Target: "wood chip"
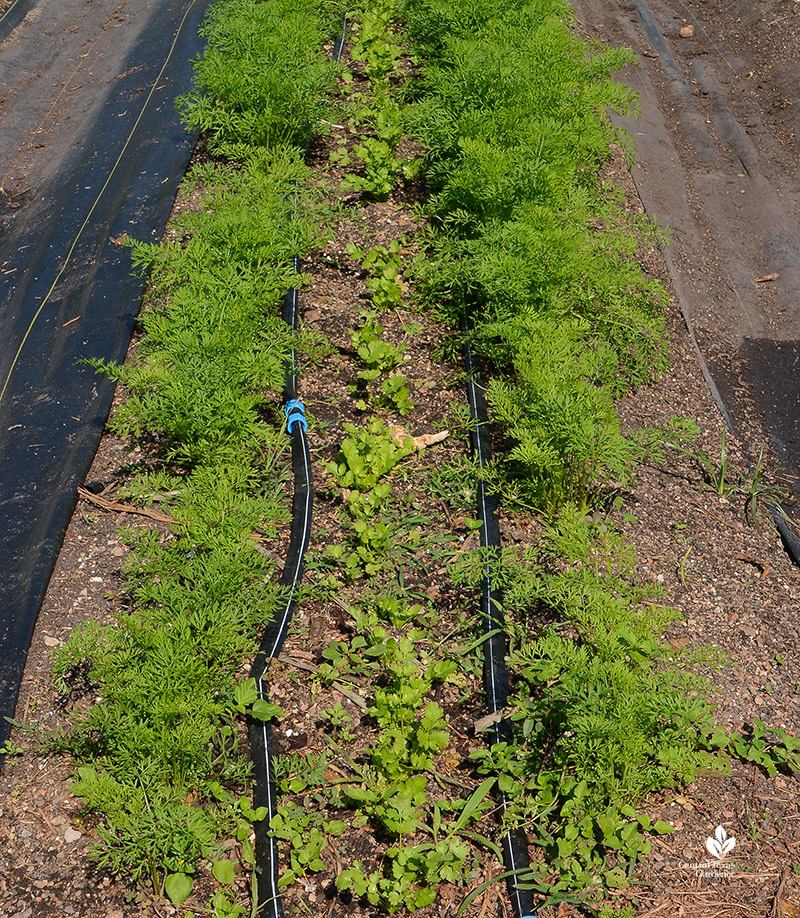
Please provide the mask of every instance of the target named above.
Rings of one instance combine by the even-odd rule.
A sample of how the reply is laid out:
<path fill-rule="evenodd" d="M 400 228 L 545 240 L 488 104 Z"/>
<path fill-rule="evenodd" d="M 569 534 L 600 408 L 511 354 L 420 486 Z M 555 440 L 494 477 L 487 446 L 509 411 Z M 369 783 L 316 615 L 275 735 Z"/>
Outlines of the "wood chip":
<path fill-rule="evenodd" d="M 776 891 L 774 895 L 770 912 L 770 918 L 782 918 L 786 913 L 783 906 L 787 904 L 784 899 L 784 890 L 789 870 L 785 866 L 782 871 Z"/>
<path fill-rule="evenodd" d="M 756 278 L 756 283 L 763 283 L 775 281 L 779 279 L 780 275 L 777 273 L 773 273 Z"/>

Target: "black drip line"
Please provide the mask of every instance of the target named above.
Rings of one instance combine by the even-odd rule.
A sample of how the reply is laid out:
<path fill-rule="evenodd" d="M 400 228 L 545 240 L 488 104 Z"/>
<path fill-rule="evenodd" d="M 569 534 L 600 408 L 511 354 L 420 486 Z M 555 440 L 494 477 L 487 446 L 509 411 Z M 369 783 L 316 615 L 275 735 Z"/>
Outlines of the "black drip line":
<path fill-rule="evenodd" d="M 485 554 L 484 578 L 481 587 L 481 622 L 484 639 L 484 686 L 490 714 L 497 714 L 507 706 L 509 692 L 509 676 L 506 662 L 507 642 L 501 590 L 496 581 L 495 572 L 501 545 L 498 517 L 498 502 L 496 496 L 489 492 L 484 481 L 479 479 L 477 490 L 478 518 L 483 524 L 480 531 L 481 546 Z M 491 448 L 484 388 L 473 354 L 470 341 L 470 325 L 465 310 L 463 318 L 465 368 L 467 375 L 467 393 L 473 426 L 470 433 L 472 452 L 479 469 L 483 469 L 491 459 Z M 523 830 L 518 828 L 507 831 L 501 841 L 509 894 L 517 918 L 534 918 L 532 893 L 518 884 L 530 866 L 527 838 Z M 504 717 L 492 724 L 491 743 L 512 742 L 512 732 L 508 720 Z M 503 817 L 510 806 L 506 792 L 498 791 L 497 796 Z"/>
<path fill-rule="evenodd" d="M 254 678 L 259 699 L 268 700 L 267 674 L 271 663 L 279 654 L 287 633 L 296 605 L 296 594 L 303 575 L 305 553 L 309 543 L 313 511 L 313 483 L 304 404 L 298 396 L 297 358 L 293 342 L 286 366 L 283 396 L 287 431 L 291 439 L 292 466 L 294 485 L 290 542 L 280 582 L 283 593 L 283 600 L 266 628 L 251 671 Z M 277 790 L 274 778 L 274 759 L 271 722 L 249 719 L 249 732 L 254 778 L 253 809 L 266 808 L 267 816 L 255 823 L 256 908 L 259 918 L 283 918 L 284 912 L 279 893 L 279 859 L 276 841 L 269 824 L 277 812 Z M 292 286 L 284 296 L 282 317 L 294 336 L 298 323 L 299 290 Z M 341 36 L 334 40 L 333 59 L 339 61 L 344 47 L 348 19 L 345 14 Z M 300 273 L 300 257 L 296 254 L 292 259 L 295 276 Z M 295 193 L 294 210 L 295 215 L 299 202 Z"/>
<path fill-rule="evenodd" d="M 295 609 L 297 592 L 303 573 L 305 552 L 309 543 L 313 508 L 313 485 L 304 406 L 297 396 L 296 353 L 293 346 L 286 372 L 284 393 L 287 430 L 291 439 L 292 465 L 294 485 L 290 542 L 280 584 L 284 591 L 282 603 L 267 627 L 253 665 L 252 672 L 259 699 L 267 699 L 267 675 L 270 664 L 279 654 Z M 258 914 L 262 918 L 281 918 L 283 911 L 278 892 L 279 862 L 276 841 L 270 829 L 270 823 L 277 810 L 277 796 L 274 777 L 271 722 L 251 719 L 249 724 L 251 752 L 254 769 L 254 808 L 266 807 L 267 817 L 255 823 L 255 842 Z M 293 287 L 287 291 L 284 300 L 283 318 L 292 330 L 296 329 L 298 304 L 298 289 Z M 295 258 L 295 271 L 299 270 L 299 259 Z"/>

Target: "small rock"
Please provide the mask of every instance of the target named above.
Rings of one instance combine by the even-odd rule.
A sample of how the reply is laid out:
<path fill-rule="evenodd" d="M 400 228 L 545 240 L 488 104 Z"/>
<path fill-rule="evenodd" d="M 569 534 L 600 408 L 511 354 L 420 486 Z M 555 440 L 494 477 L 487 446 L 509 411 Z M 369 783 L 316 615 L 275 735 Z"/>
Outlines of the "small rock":
<path fill-rule="evenodd" d="M 680 28 L 680 36 L 683 38 L 692 38 L 694 35 L 694 27 L 691 25 L 686 25 Z"/>
<path fill-rule="evenodd" d="M 59 646 L 61 642 L 57 638 L 49 636 L 45 636 L 43 640 L 47 647 L 54 647 Z"/>
<path fill-rule="evenodd" d="M 746 636 L 753 637 L 757 636 L 757 630 L 749 626 L 745 626 L 742 630 Z"/>
<path fill-rule="evenodd" d="M 77 841 L 83 836 L 80 832 L 71 827 L 66 829 L 64 836 L 66 843 L 72 843 Z"/>

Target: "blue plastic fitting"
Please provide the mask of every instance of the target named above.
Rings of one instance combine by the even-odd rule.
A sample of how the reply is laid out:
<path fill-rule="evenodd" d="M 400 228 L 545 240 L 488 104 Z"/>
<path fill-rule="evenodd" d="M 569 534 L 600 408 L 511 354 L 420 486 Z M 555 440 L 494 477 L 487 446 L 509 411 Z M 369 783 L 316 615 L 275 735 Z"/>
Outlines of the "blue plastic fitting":
<path fill-rule="evenodd" d="M 292 399 L 285 404 L 284 411 L 287 420 L 286 421 L 287 430 L 291 435 L 294 423 L 299 423 L 304 433 L 308 428 L 308 424 L 303 403 L 300 399 Z"/>

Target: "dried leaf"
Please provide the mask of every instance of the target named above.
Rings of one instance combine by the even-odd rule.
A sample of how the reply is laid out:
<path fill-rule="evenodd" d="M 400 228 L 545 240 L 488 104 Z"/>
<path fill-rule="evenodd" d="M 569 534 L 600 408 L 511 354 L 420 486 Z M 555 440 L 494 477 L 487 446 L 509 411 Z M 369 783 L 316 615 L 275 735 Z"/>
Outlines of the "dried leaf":
<path fill-rule="evenodd" d="M 496 712 L 485 716 L 477 720 L 474 725 L 475 732 L 478 733 L 484 732 L 505 718 L 511 712 L 511 708 L 508 707 Z"/>
<path fill-rule="evenodd" d="M 771 570 L 771 566 L 765 562 L 759 560 L 749 555 L 743 554 L 736 554 L 733 559 L 750 564 L 758 568 L 760 573 L 760 577 L 763 578 L 769 574 Z"/>
<path fill-rule="evenodd" d="M 425 434 L 412 438 L 417 449 L 421 450 L 443 441 L 449 435 L 449 431 L 446 430 L 431 434 Z"/>
<path fill-rule="evenodd" d="M 400 425 L 389 427 L 388 430 L 392 439 L 397 445 L 402 446 L 407 438 L 410 436 L 407 429 Z"/>

